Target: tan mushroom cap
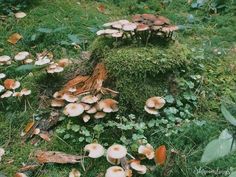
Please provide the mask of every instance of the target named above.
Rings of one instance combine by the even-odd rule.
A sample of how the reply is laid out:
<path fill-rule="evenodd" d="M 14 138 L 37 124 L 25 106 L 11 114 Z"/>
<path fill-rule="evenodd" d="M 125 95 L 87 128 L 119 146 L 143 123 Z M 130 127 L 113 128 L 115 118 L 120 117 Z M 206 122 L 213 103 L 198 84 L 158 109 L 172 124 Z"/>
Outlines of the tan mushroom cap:
<path fill-rule="evenodd" d="M 158 115 L 159 114 L 158 110 L 152 108 L 148 108 L 146 105 L 144 108 L 147 113 L 154 115 Z"/>
<path fill-rule="evenodd" d="M 1 98 L 7 98 L 12 96 L 13 92 L 8 90 L 9 91 L 7 91 L 1 95 Z"/>
<path fill-rule="evenodd" d="M 113 32 L 112 37 L 117 38 L 121 38 L 123 36 L 123 32 L 117 32 L 119 33 L 114 33 Z"/>
<path fill-rule="evenodd" d="M 28 177 L 26 174 L 22 173 L 17 173 L 13 176 L 16 177 Z"/>
<path fill-rule="evenodd" d="M 122 29 L 122 24 L 118 22 L 113 24 L 112 23 L 112 27 L 116 29 Z"/>
<path fill-rule="evenodd" d="M 10 61 L 11 59 L 11 57 L 6 55 L 2 55 L 4 56 L 0 56 L 0 63 L 4 63 Z"/>
<path fill-rule="evenodd" d="M 23 52 L 20 52 L 16 55 L 15 55 L 14 59 L 17 61 L 21 61 L 26 59 L 30 54 L 30 53 L 26 51 L 21 51 Z"/>
<path fill-rule="evenodd" d="M 20 93 L 23 95 L 21 96 L 27 96 L 31 94 L 31 90 L 27 89 L 28 88 L 23 88 Z"/>
<path fill-rule="evenodd" d="M 45 57 L 41 59 L 37 59 L 39 60 L 35 61 L 35 65 L 39 65 L 38 66 L 49 64 L 51 62 L 49 58 Z"/>
<path fill-rule="evenodd" d="M 157 18 L 155 15 L 151 14 L 142 14 L 142 18 L 146 20 L 155 21 Z"/>
<path fill-rule="evenodd" d="M 147 143 L 144 147 L 144 145 L 140 145 L 138 149 L 138 153 L 141 154 L 145 155 L 147 157 L 145 158 L 152 159 L 153 159 L 155 155 L 154 149 L 152 145 L 148 144 Z"/>
<path fill-rule="evenodd" d="M 88 156 L 92 158 L 98 158 L 104 155 L 105 151 L 104 147 L 101 145 L 97 143 L 91 143 L 93 144 L 89 144 L 84 147 L 84 151 L 88 151 L 89 152 Z"/>
<path fill-rule="evenodd" d="M 142 22 L 143 19 L 141 14 L 135 14 L 137 15 L 132 16 L 132 21 L 135 22 Z"/>
<path fill-rule="evenodd" d="M 106 34 L 106 31 L 104 30 L 100 30 L 95 33 L 99 36 L 102 35 L 104 35 Z"/>
<path fill-rule="evenodd" d="M 124 25 L 130 23 L 128 20 L 124 19 L 117 21 L 122 25 Z"/>
<path fill-rule="evenodd" d="M 96 107 L 95 106 L 91 107 L 88 111 L 87 109 L 86 113 L 91 114 L 95 114 L 97 111 Z"/>
<path fill-rule="evenodd" d="M 161 30 L 161 31 L 166 32 L 171 32 L 179 30 L 179 27 L 175 25 L 171 25 L 169 26 L 163 27 Z"/>
<path fill-rule="evenodd" d="M 146 102 L 146 106 L 149 108 L 160 109 L 164 106 L 166 102 L 164 98 L 160 97 L 153 97 L 149 98 Z"/>
<path fill-rule="evenodd" d="M 22 12 L 17 12 L 16 14 L 15 12 L 15 17 L 19 19 L 26 17 L 26 13 Z"/>
<path fill-rule="evenodd" d="M 107 155 L 112 158 L 115 159 L 120 159 L 126 156 L 127 152 L 127 151 L 126 147 L 123 146 L 119 144 L 115 144 L 111 146 L 110 146 L 107 151 Z"/>
<path fill-rule="evenodd" d="M 82 118 L 85 123 L 89 121 L 91 119 L 90 115 L 86 114 L 85 113 L 82 117 Z"/>
<path fill-rule="evenodd" d="M 4 82 L 4 87 L 7 89 L 14 89 L 12 90 L 19 88 L 20 86 L 20 82 L 13 79 L 6 79 Z"/>
<path fill-rule="evenodd" d="M 47 73 L 53 74 L 54 73 L 58 73 L 64 71 L 64 68 L 60 66 L 56 63 L 54 63 L 50 64 L 47 68 Z"/>
<path fill-rule="evenodd" d="M 130 23 L 123 25 L 123 30 L 126 31 L 133 31 L 137 28 L 137 24 L 133 23 Z"/>
<path fill-rule="evenodd" d="M 145 31 L 149 29 L 149 26 L 145 24 L 140 23 L 137 25 L 137 29 L 135 30 L 140 31 Z"/>
<path fill-rule="evenodd" d="M 24 64 L 29 64 L 33 62 L 35 60 L 28 58 L 30 59 L 25 59 L 24 62 Z"/>
<path fill-rule="evenodd" d="M 72 103 L 78 101 L 78 97 L 75 96 L 70 93 L 64 93 L 62 97 L 62 99 L 63 99 L 68 102 Z"/>
<path fill-rule="evenodd" d="M 84 103 L 79 103 L 83 105 L 85 111 L 89 110 L 91 107 L 91 105 Z"/>
<path fill-rule="evenodd" d="M 118 102 L 116 100 L 110 99 L 102 99 L 104 100 L 99 101 L 97 107 L 98 105 L 98 109 L 106 113 L 117 112 L 118 110 Z"/>
<path fill-rule="evenodd" d="M 85 103 L 90 104 L 96 103 L 98 100 L 99 99 L 95 96 L 91 95 L 88 95 L 84 96 L 81 100 L 81 102 Z"/>
<path fill-rule="evenodd" d="M 82 104 L 76 103 L 70 103 L 67 105 L 66 106 L 63 111 L 63 113 L 69 117 L 75 117 L 80 115 L 84 112 L 84 108 Z"/>
<path fill-rule="evenodd" d="M 163 16 L 158 16 L 156 20 L 154 21 L 154 25 L 160 26 L 166 24 L 170 24 L 170 20 L 167 18 Z"/>
<path fill-rule="evenodd" d="M 97 112 L 94 116 L 95 119 L 100 119 L 105 117 L 106 115 L 106 113 L 102 112 Z"/>
<path fill-rule="evenodd" d="M 65 67 L 71 64 L 73 62 L 67 58 L 63 58 L 61 59 L 57 62 L 60 67 Z"/>
<path fill-rule="evenodd" d="M 64 94 L 60 92 L 56 92 L 53 94 L 53 98 L 59 99 L 63 99 L 62 98 Z"/>
<path fill-rule="evenodd" d="M 14 97 L 21 97 L 22 96 L 21 92 L 15 92 L 11 95 Z"/>
<path fill-rule="evenodd" d="M 119 165 L 121 161 L 120 159 L 116 159 L 109 157 L 106 153 L 106 159 L 110 164 L 115 165 Z"/>
<path fill-rule="evenodd" d="M 145 165 L 141 165 L 140 162 L 140 160 L 133 160 L 130 164 L 131 168 L 135 170 L 140 174 L 145 174 L 147 170 L 147 167 Z"/>
<path fill-rule="evenodd" d="M 77 169 L 73 168 L 69 174 L 69 177 L 80 177 L 81 175 L 81 174 Z"/>
<path fill-rule="evenodd" d="M 63 107 L 65 104 L 64 100 L 58 99 L 53 99 L 51 102 L 51 106 L 54 107 Z"/>
<path fill-rule="evenodd" d="M 106 172 L 105 177 L 126 177 L 125 171 L 123 170 L 124 169 L 118 166 L 114 166 L 109 168 L 108 168 Z"/>

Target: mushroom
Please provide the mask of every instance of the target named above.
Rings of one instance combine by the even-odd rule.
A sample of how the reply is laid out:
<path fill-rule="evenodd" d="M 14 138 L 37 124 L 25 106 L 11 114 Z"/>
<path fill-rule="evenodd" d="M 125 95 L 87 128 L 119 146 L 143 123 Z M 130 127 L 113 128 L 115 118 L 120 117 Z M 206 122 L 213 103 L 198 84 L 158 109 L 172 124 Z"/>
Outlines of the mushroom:
<path fill-rule="evenodd" d="M 135 170 L 140 174 L 145 174 L 147 170 L 147 167 L 145 165 L 141 165 L 140 162 L 140 160 L 134 160 L 130 163 L 130 167 Z"/>
<path fill-rule="evenodd" d="M 61 59 L 57 62 L 60 67 L 65 67 L 72 63 L 72 61 L 66 58 L 62 58 L 64 59 Z"/>
<path fill-rule="evenodd" d="M 104 155 L 105 151 L 104 147 L 101 145 L 97 143 L 91 143 L 93 144 L 89 144 L 84 147 L 84 151 L 88 151 L 89 152 L 88 156 L 91 158 L 98 158 Z"/>
<path fill-rule="evenodd" d="M 68 102 L 72 103 L 77 101 L 79 99 L 77 97 L 69 93 L 65 93 L 64 95 L 63 93 L 62 99 L 66 100 Z"/>
<path fill-rule="evenodd" d="M 158 115 L 159 114 L 158 110 L 152 108 L 148 108 L 146 105 L 144 108 L 147 113 L 154 115 Z"/>
<path fill-rule="evenodd" d="M 12 96 L 13 92 L 11 91 L 7 91 L 1 95 L 1 98 L 7 98 L 11 96 Z"/>
<path fill-rule="evenodd" d="M 11 95 L 14 97 L 21 97 L 22 96 L 21 92 L 15 92 Z"/>
<path fill-rule="evenodd" d="M 123 19 L 118 21 L 121 25 L 124 25 L 130 23 L 128 20 Z"/>
<path fill-rule="evenodd" d="M 114 33 L 113 32 L 112 37 L 117 38 L 119 38 L 123 36 L 123 32 L 117 32 L 119 33 Z"/>
<path fill-rule="evenodd" d="M 94 116 L 95 119 L 100 119 L 105 117 L 106 115 L 106 113 L 102 112 L 97 112 Z"/>
<path fill-rule="evenodd" d="M 126 31 L 133 31 L 137 28 L 137 24 L 133 23 L 130 23 L 123 25 L 123 30 Z"/>
<path fill-rule="evenodd" d="M 142 14 L 142 18 L 146 20 L 154 22 L 157 18 L 155 15 L 151 14 Z"/>
<path fill-rule="evenodd" d="M 153 146 L 149 144 L 144 145 L 146 146 L 142 145 L 140 145 L 138 149 L 138 153 L 141 154 L 145 155 L 149 160 L 154 158 L 155 155 Z"/>
<path fill-rule="evenodd" d="M 26 51 L 21 51 L 23 52 L 20 52 L 16 55 L 15 55 L 14 59 L 17 61 L 22 61 L 26 59 L 30 54 L 30 53 Z"/>
<path fill-rule="evenodd" d="M 22 173 L 17 173 L 13 176 L 16 177 L 28 177 L 26 174 Z"/>
<path fill-rule="evenodd" d="M 17 12 L 16 14 L 15 12 L 15 17 L 19 19 L 26 17 L 26 13 L 22 12 Z"/>
<path fill-rule="evenodd" d="M 67 105 L 66 106 L 63 111 L 64 114 L 70 117 L 75 117 L 80 115 L 84 112 L 84 108 L 82 104 L 76 103 L 70 103 Z"/>
<path fill-rule="evenodd" d="M 53 98 L 60 99 L 62 99 L 63 95 L 64 94 L 60 92 L 56 92 L 53 94 Z"/>
<path fill-rule="evenodd" d="M 176 31 L 180 28 L 179 27 L 175 25 L 172 25 L 164 27 L 160 30 L 167 33 L 171 32 Z"/>
<path fill-rule="evenodd" d="M 149 108 L 157 109 L 161 109 L 165 104 L 166 102 L 164 98 L 160 97 L 153 97 L 149 98 L 146 102 L 146 106 Z"/>
<path fill-rule="evenodd" d="M 156 20 L 154 21 L 154 25 L 161 26 L 165 24 L 170 24 L 170 20 L 167 18 L 163 16 L 158 16 Z"/>
<path fill-rule="evenodd" d="M 81 100 L 81 102 L 85 103 L 90 104 L 96 103 L 98 100 L 99 99 L 95 96 L 91 95 L 88 95 L 84 96 Z"/>
<path fill-rule="evenodd" d="M 0 65 L 9 64 L 11 64 L 11 58 L 9 56 L 5 55 L 1 56 L 0 57 Z"/>
<path fill-rule="evenodd" d="M 24 62 L 24 64 L 29 64 L 33 62 L 35 60 L 28 58 L 30 59 L 26 59 L 22 62 Z"/>
<path fill-rule="evenodd" d="M 137 14 L 133 16 L 132 17 L 132 21 L 134 22 L 138 22 L 138 23 L 143 21 L 142 15 L 138 14 Z"/>
<path fill-rule="evenodd" d="M 140 31 L 145 31 L 149 29 L 149 26 L 145 24 L 140 23 L 137 25 L 137 29 L 135 30 Z"/>
<path fill-rule="evenodd" d="M 1 85 L 0 86 L 0 94 L 4 89 L 5 91 L 5 87 Z"/>
<path fill-rule="evenodd" d="M 73 168 L 71 172 L 69 173 L 69 177 L 80 177 L 81 175 L 81 174 L 77 169 Z"/>
<path fill-rule="evenodd" d="M 106 34 L 106 30 L 100 30 L 95 33 L 98 35 L 98 36 Z"/>
<path fill-rule="evenodd" d="M 118 107 L 118 102 L 116 100 L 110 99 L 104 99 L 100 101 L 99 101 L 97 105 L 99 110 L 100 110 L 106 113 L 117 112 L 119 110 Z"/>
<path fill-rule="evenodd" d="M 51 102 L 51 106 L 54 107 L 63 107 L 65 104 L 64 100 L 58 99 L 53 99 Z"/>
<path fill-rule="evenodd" d="M 91 105 L 85 103 L 81 103 L 83 106 L 85 111 L 89 110 L 91 107 Z"/>
<path fill-rule="evenodd" d="M 0 79 L 2 79 L 6 77 L 7 76 L 3 73 L 0 73 Z"/>
<path fill-rule="evenodd" d="M 123 146 L 118 144 L 113 144 L 115 145 L 110 146 L 107 151 L 107 159 L 110 163 L 115 164 L 119 164 L 120 159 L 121 159 L 125 157 L 127 153 L 127 149 Z"/>
<path fill-rule="evenodd" d="M 109 168 L 108 168 L 106 172 L 105 177 L 126 177 L 125 171 L 123 170 L 124 169 L 118 166 L 114 166 Z"/>
<path fill-rule="evenodd" d="M 12 90 L 19 88 L 20 86 L 20 82 L 18 81 L 13 80 L 15 79 L 6 79 L 4 82 L 4 87 L 7 89 L 14 89 Z"/>
<path fill-rule="evenodd" d="M 97 110 L 95 106 L 91 107 L 88 111 L 87 109 L 86 113 L 91 114 L 93 114 L 97 112 Z"/>
<path fill-rule="evenodd" d="M 56 63 L 54 63 L 50 64 L 47 68 L 47 73 L 53 74 L 54 73 L 58 73 L 64 71 L 64 68 L 60 66 Z"/>
<path fill-rule="evenodd" d="M 31 94 L 31 90 L 24 88 L 23 88 L 20 93 L 23 95 L 21 96 L 27 96 Z"/>
<path fill-rule="evenodd" d="M 45 57 L 43 58 L 41 58 L 36 61 L 35 60 L 35 65 L 38 65 L 39 66 L 47 64 L 51 62 L 49 58 Z"/>
<path fill-rule="evenodd" d="M 85 113 L 82 117 L 82 118 L 85 123 L 89 121 L 91 119 L 90 115 L 86 114 Z"/>

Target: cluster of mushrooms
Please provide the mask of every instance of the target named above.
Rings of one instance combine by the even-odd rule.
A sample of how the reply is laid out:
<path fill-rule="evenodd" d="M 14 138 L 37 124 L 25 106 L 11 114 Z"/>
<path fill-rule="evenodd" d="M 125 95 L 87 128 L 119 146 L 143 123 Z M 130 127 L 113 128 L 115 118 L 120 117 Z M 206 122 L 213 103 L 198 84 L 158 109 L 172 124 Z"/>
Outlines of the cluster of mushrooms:
<path fill-rule="evenodd" d="M 139 146 L 138 150 L 139 156 L 142 158 L 137 159 L 132 156 L 132 155 L 128 154 L 127 150 L 125 146 L 118 144 L 111 145 L 106 151 L 102 145 L 95 143 L 91 143 L 93 144 L 89 144 L 84 147 L 84 151 L 88 152 L 88 157 L 93 158 L 97 158 L 102 157 L 105 153 L 107 161 L 114 166 L 108 168 L 106 172 L 105 177 L 131 177 L 132 175 L 132 170 L 134 170 L 139 174 L 144 174 L 148 171 L 146 166 L 141 164 L 141 160 L 139 159 L 146 159 L 151 160 L 156 158 L 155 155 L 155 151 L 152 145 L 148 144 Z M 127 159 L 129 158 L 126 156 L 128 156 L 132 159 Z"/>
<path fill-rule="evenodd" d="M 55 98 L 52 100 L 51 105 L 53 107 L 64 107 L 63 113 L 67 116 L 70 117 L 76 117 L 81 116 L 84 122 L 88 122 L 92 117 L 96 119 L 100 119 L 105 117 L 107 113 L 108 114 L 110 113 L 117 112 L 118 110 L 118 102 L 115 100 L 110 98 L 106 98 L 104 99 L 101 97 L 105 96 L 101 93 L 94 95 L 89 94 L 85 95 L 77 95 L 73 93 L 76 92 L 76 88 L 72 88 L 67 90 L 69 91 L 65 93 L 56 92 L 53 96 Z M 67 101 L 67 105 L 65 107 L 65 105 Z"/>
<path fill-rule="evenodd" d="M 163 16 L 158 16 L 151 14 L 137 14 L 132 17 L 132 22 L 131 22 L 127 20 L 120 20 L 112 22 L 106 23 L 102 26 L 106 29 L 99 30 L 96 34 L 99 36 L 107 36 L 115 38 L 125 38 L 132 37 L 130 38 L 135 39 L 139 40 L 140 39 L 144 41 L 148 41 L 151 37 L 156 36 L 167 38 L 171 38 L 173 32 L 179 29 L 179 27 L 175 25 L 171 25 L 170 20 L 167 18 Z"/>
<path fill-rule="evenodd" d="M 146 112 L 153 115 L 157 115 L 159 114 L 159 110 L 164 106 L 166 102 L 164 98 L 155 96 L 150 98 L 146 101 L 145 106 L 144 108 Z"/>
<path fill-rule="evenodd" d="M 19 62 L 24 65 L 26 64 L 30 64 L 34 63 L 34 65 L 39 66 L 45 66 L 46 68 L 47 73 L 51 74 L 55 73 L 59 73 L 63 71 L 65 66 L 69 65 L 72 62 L 68 59 L 62 59 L 57 62 L 52 61 L 53 57 L 50 53 L 46 52 L 38 53 L 35 61 L 32 56 L 29 52 L 25 51 L 23 51 L 18 53 L 14 56 L 14 61 L 17 62 Z M 4 55 L 2 56 L 0 56 L 0 65 L 9 65 L 12 63 L 12 59 L 10 56 Z"/>
<path fill-rule="evenodd" d="M 20 88 L 21 85 L 19 81 L 17 81 L 14 79 L 5 79 L 3 82 L 3 84 L 3 85 L 0 84 L 0 96 L 1 99 L 12 97 L 20 97 L 27 96 L 31 94 L 31 90 L 29 90 L 26 88 L 21 89 L 20 91 L 15 91 Z M 2 81 L 1 80 L 5 78 L 7 76 L 3 73 L 0 73 L 0 82 L 1 83 Z"/>

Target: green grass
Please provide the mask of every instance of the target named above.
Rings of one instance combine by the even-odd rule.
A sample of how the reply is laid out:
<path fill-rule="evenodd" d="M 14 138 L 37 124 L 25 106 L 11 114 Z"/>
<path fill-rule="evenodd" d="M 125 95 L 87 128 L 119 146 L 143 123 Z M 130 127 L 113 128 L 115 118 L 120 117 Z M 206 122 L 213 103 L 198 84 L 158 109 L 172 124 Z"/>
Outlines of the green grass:
<path fill-rule="evenodd" d="M 181 133 L 167 138 L 160 134 L 156 134 L 149 137 L 150 143 L 156 146 L 166 144 L 169 149 L 174 148 L 180 151 L 181 156 L 179 156 L 173 169 L 170 177 L 202 177 L 194 172 L 194 168 L 213 169 L 219 168 L 225 170 L 231 167 L 236 168 L 235 163 L 236 157 L 235 153 L 226 157 L 206 165 L 199 162 L 204 148 L 208 142 L 218 136 L 221 131 L 229 126 L 224 120 L 219 109 L 221 99 L 235 93 L 236 83 L 236 69 L 235 52 L 230 52 L 230 48 L 235 48 L 236 29 L 235 6 L 232 4 L 228 6 L 226 11 L 216 15 L 208 15 L 201 10 L 191 10 L 185 0 L 176 0 L 162 8 L 160 0 L 154 5 L 150 3 L 150 10 L 158 10 L 159 13 L 168 17 L 176 24 L 186 24 L 189 28 L 182 32 L 179 32 L 176 36 L 177 41 L 186 45 L 191 52 L 193 65 L 186 68 L 187 75 L 192 74 L 202 74 L 204 81 L 200 89 L 202 91 L 198 96 L 199 104 L 194 114 L 194 118 L 200 120 L 206 120 L 206 124 L 200 127 L 193 123 L 188 124 Z M 27 17 L 18 21 L 13 17 L 9 17 L 4 21 L 0 21 L 0 48 L 3 49 L 0 54 L 14 56 L 18 51 L 26 50 L 34 54 L 42 51 L 46 49 L 52 51 L 56 60 L 62 57 L 67 57 L 71 58 L 75 61 L 79 60 L 79 54 L 81 49 L 76 49 L 72 46 L 60 45 L 61 41 L 68 41 L 68 35 L 71 34 L 77 35 L 80 39 L 89 41 L 81 46 L 82 50 L 86 50 L 95 38 L 95 33 L 91 31 L 100 28 L 103 23 L 120 17 L 124 18 L 128 15 L 138 12 L 139 8 L 129 12 L 129 5 L 133 1 L 125 0 L 120 7 L 109 1 L 100 2 L 106 5 L 108 15 L 98 12 L 97 7 L 100 3 L 96 1 L 82 1 L 78 5 L 76 0 L 42 0 L 29 7 L 25 10 Z M 73 142 L 68 140 L 62 141 L 55 132 L 52 142 L 42 142 L 37 146 L 32 146 L 29 142 L 22 144 L 20 137 L 20 133 L 28 121 L 32 119 L 33 114 L 47 111 L 49 99 L 54 91 L 59 89 L 64 82 L 68 79 L 67 74 L 76 70 L 79 65 L 77 64 L 68 70 L 66 75 L 58 77 L 48 77 L 46 74 L 39 71 L 32 74 L 24 73 L 14 73 L 15 65 L 9 68 L 0 67 L 0 72 L 7 72 L 9 77 L 16 78 L 33 91 L 32 95 L 28 99 L 31 107 L 23 100 L 17 100 L 13 99 L 6 101 L 0 100 L 0 146 L 6 150 L 6 155 L 0 165 L 0 171 L 7 176 L 12 176 L 18 170 L 22 163 L 32 161 L 31 156 L 36 149 L 54 150 L 80 154 L 85 143 Z M 42 177 L 56 177 L 68 176 L 69 171 L 74 167 L 78 168 L 82 172 L 83 176 L 92 177 L 104 172 L 109 165 L 104 158 L 96 160 L 86 160 L 86 170 L 84 173 L 79 163 L 76 165 L 64 165 L 48 164 L 43 166 L 39 176 Z M 20 33 L 24 38 L 15 46 L 8 43 L 7 38 L 14 32 Z M 41 34 L 37 32 L 38 28 L 46 28 L 55 29 L 60 27 L 64 27 L 64 29 L 56 33 L 48 34 Z M 189 14 L 193 14 L 196 20 L 194 24 L 189 24 L 187 19 Z M 161 170 L 159 168 L 155 174 L 148 174 L 144 176 L 160 176 Z M 31 37 L 35 34 L 39 36 L 36 41 L 31 41 Z M 216 47 L 222 54 L 216 55 L 213 51 Z M 90 123 L 87 127 L 92 128 L 96 123 Z M 109 139 L 110 144 L 114 143 L 113 139 Z M 63 123 L 58 125 L 60 127 L 67 123 Z M 8 165 L 9 160 L 15 160 Z M 107 137 L 107 132 L 102 136 Z M 205 20 L 205 16 L 210 17 Z"/>

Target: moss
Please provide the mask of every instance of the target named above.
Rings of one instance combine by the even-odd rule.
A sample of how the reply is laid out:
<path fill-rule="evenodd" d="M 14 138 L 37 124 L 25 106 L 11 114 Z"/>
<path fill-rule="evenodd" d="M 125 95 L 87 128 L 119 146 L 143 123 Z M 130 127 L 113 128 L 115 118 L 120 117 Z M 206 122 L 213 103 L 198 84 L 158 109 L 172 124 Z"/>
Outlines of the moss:
<path fill-rule="evenodd" d="M 150 97 L 156 95 L 164 95 L 166 90 L 168 90 L 170 77 L 174 72 L 183 66 L 190 63 L 189 57 L 189 53 L 186 47 L 176 42 L 169 43 L 168 45 L 160 45 L 144 47 L 142 46 L 137 46 L 137 44 L 129 45 L 125 45 L 124 43 L 118 47 L 114 47 L 114 44 L 119 44 L 113 41 L 113 48 L 109 47 L 112 43 L 111 39 L 102 38 L 98 38 L 91 47 L 93 51 L 92 59 L 94 60 L 100 58 L 105 64 L 109 74 L 110 79 L 108 85 L 108 86 L 113 88 L 120 92 L 119 97 L 119 101 L 120 107 L 122 112 L 129 111 L 141 115 L 144 113 L 143 108 L 145 101 Z"/>

